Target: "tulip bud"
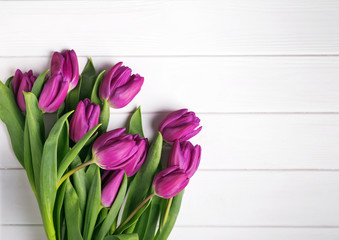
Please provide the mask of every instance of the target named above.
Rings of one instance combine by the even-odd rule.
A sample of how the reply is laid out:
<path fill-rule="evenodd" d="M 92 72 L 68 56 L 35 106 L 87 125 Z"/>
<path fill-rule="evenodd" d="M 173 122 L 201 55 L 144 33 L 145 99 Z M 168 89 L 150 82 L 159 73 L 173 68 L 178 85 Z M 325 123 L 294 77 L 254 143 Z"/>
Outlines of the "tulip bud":
<path fill-rule="evenodd" d="M 146 139 L 137 137 L 129 134 L 124 134 L 125 128 L 120 128 L 107 132 L 103 134 L 94 142 L 92 150 L 94 162 L 101 168 L 107 170 L 111 170 L 122 169 L 126 171 L 127 176 L 131 176 L 132 173 L 134 173 L 136 168 L 140 167 L 144 159 L 146 149 L 144 145 L 145 144 L 141 144 L 142 141 L 146 141 Z"/>
<path fill-rule="evenodd" d="M 153 185 L 155 193 L 159 196 L 166 199 L 172 198 L 182 191 L 187 185 L 189 183 L 189 179 L 186 173 L 182 170 L 175 166 L 174 167 L 170 167 L 159 172 L 156 176 L 153 181 Z"/>
<path fill-rule="evenodd" d="M 92 102 L 87 98 L 82 101 L 79 101 L 79 102 L 73 115 L 70 124 L 70 134 L 69 132 L 70 137 L 74 142 L 78 142 L 88 131 L 98 124 L 99 120 L 100 110 L 100 106 Z"/>
<path fill-rule="evenodd" d="M 104 207 L 111 207 L 113 203 L 118 192 L 124 177 L 124 171 L 120 170 L 121 171 L 106 171 L 103 175 L 101 181 L 102 181 L 101 202 Z"/>
<path fill-rule="evenodd" d="M 28 92 L 30 92 L 37 77 L 33 75 L 33 74 L 32 70 L 29 71 L 23 74 L 21 70 L 17 69 L 14 76 L 13 81 L 13 90 L 14 94 L 16 97 L 17 103 L 20 108 L 22 111 L 26 111 L 25 99 L 24 98 L 23 91 Z"/>
<path fill-rule="evenodd" d="M 180 144 L 179 141 L 175 141 L 171 149 L 169 157 L 168 167 L 176 166 L 183 170 L 187 175 L 189 179 L 190 178 L 192 177 L 198 168 L 200 162 L 201 152 L 201 147 L 198 145 L 194 146 L 188 141 L 186 141 Z"/>
<path fill-rule="evenodd" d="M 114 108 L 121 108 L 125 106 L 132 101 L 132 100 L 137 94 L 140 90 L 143 84 L 144 80 L 145 79 L 138 74 L 131 75 L 132 71 L 129 67 L 121 66 L 123 62 L 119 62 L 105 75 L 100 86 L 99 91 L 99 95 L 101 99 L 105 99 L 109 101 L 110 106 Z"/>
<path fill-rule="evenodd" d="M 39 108 L 45 112 L 55 112 L 62 104 L 66 97 L 68 90 L 68 83 L 61 74 L 55 74 L 57 75 L 52 75 L 47 81 L 44 86 L 41 92 L 39 99 Z"/>
<path fill-rule="evenodd" d="M 66 81 L 69 83 L 69 90 L 71 90 L 76 87 L 77 84 L 79 79 L 79 69 L 77 56 L 74 50 L 67 50 L 62 53 L 56 52 L 55 51 L 52 57 L 51 64 L 51 75 L 58 74 L 60 74 L 64 76 Z"/>
<path fill-rule="evenodd" d="M 196 135 L 200 132 L 202 127 L 196 128 L 199 126 L 200 120 L 195 114 L 194 112 L 190 112 L 186 109 L 182 109 L 173 112 L 169 114 L 163 119 L 159 125 L 159 131 L 162 133 L 163 137 L 168 143 L 172 143 L 177 140 L 180 142 L 186 141 Z"/>

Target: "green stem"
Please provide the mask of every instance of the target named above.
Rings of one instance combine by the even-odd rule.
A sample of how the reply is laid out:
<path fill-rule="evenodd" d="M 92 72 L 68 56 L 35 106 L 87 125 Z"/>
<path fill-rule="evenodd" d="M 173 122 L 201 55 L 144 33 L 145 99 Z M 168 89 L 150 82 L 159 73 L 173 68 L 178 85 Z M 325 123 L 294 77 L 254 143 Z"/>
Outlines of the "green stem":
<path fill-rule="evenodd" d="M 93 160 L 89 160 L 91 161 L 88 161 L 71 170 L 64 175 L 60 180 L 57 185 L 57 189 L 59 188 L 64 181 L 74 173 L 79 170 L 95 162 Z"/>
<path fill-rule="evenodd" d="M 167 206 L 163 220 L 161 227 L 160 225 L 160 230 L 162 229 L 166 222 L 169 214 L 170 209 L 172 204 L 173 198 L 170 198 L 168 203 Z"/>
<path fill-rule="evenodd" d="M 141 208 L 143 206 L 154 196 L 155 196 L 155 193 L 153 193 L 147 197 L 132 213 L 128 216 L 124 222 L 120 224 L 120 225 L 116 230 L 115 232 L 119 232 L 124 226 L 125 225 L 130 221 L 133 217 Z"/>

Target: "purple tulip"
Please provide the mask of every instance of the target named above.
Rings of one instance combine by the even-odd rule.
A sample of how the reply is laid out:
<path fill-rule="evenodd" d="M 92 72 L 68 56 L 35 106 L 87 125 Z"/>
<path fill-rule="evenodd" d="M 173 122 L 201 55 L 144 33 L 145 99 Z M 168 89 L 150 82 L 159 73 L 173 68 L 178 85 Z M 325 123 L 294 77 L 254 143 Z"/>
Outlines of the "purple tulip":
<path fill-rule="evenodd" d="M 87 98 L 79 102 L 73 115 L 70 124 L 70 134 L 69 132 L 70 137 L 74 142 L 78 142 L 88 131 L 98 124 L 99 120 L 100 110 L 100 106 L 92 102 Z"/>
<path fill-rule="evenodd" d="M 58 74 L 60 74 L 64 76 L 66 81 L 68 81 L 69 85 L 69 90 L 71 90 L 76 87 L 77 84 L 79 79 L 79 69 L 77 56 L 74 50 L 67 50 L 62 53 L 56 52 L 55 51 L 52 57 L 51 64 L 51 75 Z"/>
<path fill-rule="evenodd" d="M 177 140 L 181 142 L 186 141 L 196 135 L 200 132 L 202 127 L 198 127 L 201 120 L 196 116 L 194 112 L 190 112 L 186 109 L 182 109 L 170 113 L 163 119 L 159 125 L 159 130 L 162 134 L 166 142 L 172 143 Z"/>
<path fill-rule="evenodd" d="M 101 180 L 102 182 L 101 201 L 103 206 L 106 207 L 111 207 L 115 199 L 120 187 L 124 177 L 124 171 L 120 170 L 121 171 L 106 171 L 103 175 Z"/>
<path fill-rule="evenodd" d="M 14 76 L 13 81 L 13 90 L 14 94 L 16 97 L 17 103 L 20 108 L 22 111 L 26 111 L 25 99 L 24 98 L 23 91 L 28 92 L 30 92 L 37 77 L 33 75 L 32 69 L 27 72 L 23 74 L 21 70 L 17 69 Z"/>
<path fill-rule="evenodd" d="M 168 167 L 176 166 L 183 170 L 187 175 L 189 179 L 190 178 L 192 177 L 198 168 L 200 162 L 201 152 L 201 147 L 198 145 L 194 146 L 188 141 L 186 141 L 180 144 L 179 141 L 175 141 L 171 149 L 170 155 L 169 158 Z"/>
<path fill-rule="evenodd" d="M 179 193 L 186 187 L 189 182 L 189 178 L 186 173 L 182 170 L 175 166 L 174 166 L 163 170 L 157 174 L 153 181 L 153 185 L 156 195 L 157 195 L 163 198 L 167 199 L 171 198 L 175 196 Z"/>
<path fill-rule="evenodd" d="M 125 106 L 132 101 L 133 98 L 137 95 L 141 88 L 145 79 L 138 74 L 131 75 L 132 71 L 129 67 L 123 66 L 121 61 L 114 66 L 111 69 L 104 77 L 100 86 L 99 91 L 99 95 L 101 99 L 105 99 L 109 101 L 110 106 L 114 108 L 121 108 Z"/>
<path fill-rule="evenodd" d="M 55 112 L 62 104 L 66 97 L 68 90 L 69 85 L 68 83 L 61 74 L 55 74 L 57 75 L 52 75 L 47 81 L 44 86 L 41 92 L 39 100 L 39 108 L 45 112 Z"/>
<path fill-rule="evenodd" d="M 126 172 L 127 176 L 131 176 L 135 172 L 135 169 L 139 168 L 143 161 L 144 161 L 146 148 L 142 142 L 147 140 L 136 135 L 124 134 L 125 128 L 120 128 L 107 132 L 103 134 L 94 142 L 92 150 L 94 162 L 101 168 L 107 170 L 113 170 L 122 169 Z"/>

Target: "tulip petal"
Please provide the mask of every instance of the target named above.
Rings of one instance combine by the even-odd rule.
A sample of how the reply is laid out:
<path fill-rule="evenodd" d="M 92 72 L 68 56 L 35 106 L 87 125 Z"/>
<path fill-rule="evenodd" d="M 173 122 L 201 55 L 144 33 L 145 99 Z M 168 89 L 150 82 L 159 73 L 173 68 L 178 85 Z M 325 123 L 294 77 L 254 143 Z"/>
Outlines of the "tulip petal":
<path fill-rule="evenodd" d="M 119 69 L 122 64 L 122 62 L 118 62 L 120 63 L 115 64 L 105 75 L 100 85 L 99 90 L 99 95 L 101 99 L 108 99 L 111 93 L 111 87 L 110 89 L 111 83 L 112 77 L 113 77 L 115 72 Z"/>
<path fill-rule="evenodd" d="M 160 122 L 159 127 L 159 131 L 162 132 L 166 126 L 172 122 L 176 121 L 178 119 L 184 114 L 188 112 L 188 109 L 181 109 L 170 113 L 164 117 L 162 121 Z"/>

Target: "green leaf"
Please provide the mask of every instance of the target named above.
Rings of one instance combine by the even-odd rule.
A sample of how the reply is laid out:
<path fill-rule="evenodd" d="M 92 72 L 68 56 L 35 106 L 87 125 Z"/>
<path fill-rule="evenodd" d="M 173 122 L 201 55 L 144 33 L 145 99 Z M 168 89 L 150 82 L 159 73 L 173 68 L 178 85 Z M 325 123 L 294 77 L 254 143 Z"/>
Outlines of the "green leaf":
<path fill-rule="evenodd" d="M 103 76 L 105 72 L 105 70 L 103 70 L 97 77 L 94 85 L 92 90 L 91 97 L 91 101 L 99 105 L 101 105 L 101 101 L 99 95 L 99 88 L 103 78 Z"/>
<path fill-rule="evenodd" d="M 136 234 L 137 232 L 140 240 L 144 240 L 153 239 L 159 218 L 160 212 L 160 203 L 162 199 L 158 196 L 154 196 L 152 201 L 150 205 L 145 212 L 140 218 L 136 226 L 135 230 Z"/>
<path fill-rule="evenodd" d="M 0 118 L 6 125 L 11 141 L 13 150 L 20 164 L 24 167 L 24 150 L 22 145 L 22 141 L 24 138 L 24 131 L 25 119 L 21 111 L 16 102 L 13 92 L 0 81 Z"/>
<path fill-rule="evenodd" d="M 56 233 L 56 239 L 58 240 L 62 240 L 62 227 L 64 219 L 64 214 L 62 211 L 66 187 L 66 185 L 64 182 L 59 189 L 58 189 L 56 198 L 53 216 L 54 218 L 54 222 Z"/>
<path fill-rule="evenodd" d="M 96 72 L 91 58 L 90 58 L 81 75 L 82 79 L 82 82 L 80 90 L 80 100 L 82 100 L 86 98 L 91 98 L 92 89 L 93 89 L 96 79 Z"/>
<path fill-rule="evenodd" d="M 106 218 L 102 224 L 98 233 L 95 238 L 95 240 L 102 240 L 106 236 L 114 222 L 117 217 L 125 197 L 127 189 L 127 178 L 126 174 L 125 174 L 121 185 L 118 193 L 111 208 L 110 209 Z"/>
<path fill-rule="evenodd" d="M 77 171 L 72 175 L 73 183 L 75 189 L 79 199 L 79 204 L 82 215 L 86 214 L 85 213 L 86 200 L 87 196 L 86 183 L 85 169 L 83 168 Z M 71 167 L 72 169 L 82 164 L 81 160 L 78 155 L 73 161 L 71 165 Z"/>
<path fill-rule="evenodd" d="M 182 200 L 184 192 L 184 190 L 177 195 L 173 198 L 173 200 L 169 213 L 168 217 L 165 223 L 164 224 L 163 228 L 158 230 L 160 232 L 158 233 L 157 234 L 157 238 L 154 239 L 161 240 L 166 240 L 170 234 L 175 224 L 177 217 L 179 213 Z"/>
<path fill-rule="evenodd" d="M 27 124 L 27 121 L 25 121 L 24 138 L 24 163 L 27 176 L 33 191 L 37 199 L 39 200 L 36 190 L 35 182 L 34 178 L 34 174 L 32 162 L 31 145 L 30 146 L 29 132 Z"/>
<path fill-rule="evenodd" d="M 95 230 L 93 235 L 96 237 L 99 230 L 99 226 L 100 228 L 102 224 L 105 219 L 106 219 L 108 212 L 109 209 L 104 207 L 103 207 L 99 213 L 95 227 Z"/>
<path fill-rule="evenodd" d="M 79 240 L 83 239 L 81 233 L 82 217 L 80 209 L 78 196 L 69 179 L 67 179 L 65 183 L 66 184 L 65 201 L 64 205 L 65 207 L 65 218 L 66 222 L 68 239 L 74 239 Z"/>
<path fill-rule="evenodd" d="M 86 186 L 87 192 L 88 192 L 91 186 L 95 175 L 97 170 L 97 165 L 95 164 L 91 164 L 93 165 L 90 165 L 87 169 L 85 176 L 86 176 Z"/>
<path fill-rule="evenodd" d="M 69 125 L 68 121 L 66 121 L 61 131 L 58 141 L 58 154 L 57 152 L 58 160 L 58 167 L 60 166 L 61 162 L 67 154 L 69 150 Z"/>
<path fill-rule="evenodd" d="M 43 149 L 41 165 L 40 182 L 40 199 L 41 205 L 40 207 L 45 230 L 48 239 L 56 239 L 56 235 L 54 227 L 53 218 L 53 211 L 56 197 L 57 187 L 57 159 L 58 141 L 60 134 L 67 119 L 72 112 L 68 112 L 61 117 L 54 125 L 50 132 Z"/>
<path fill-rule="evenodd" d="M 57 177 L 58 181 L 60 180 L 64 173 L 72 162 L 73 160 L 78 154 L 85 145 L 86 143 L 100 126 L 100 124 L 98 124 L 98 125 L 94 127 L 83 136 L 73 147 L 66 155 L 61 162 L 59 168 L 58 167 Z"/>
<path fill-rule="evenodd" d="M 135 224 L 143 213 L 148 207 L 150 204 L 152 200 L 152 197 L 151 199 L 147 201 L 147 203 L 143 205 L 131 219 L 125 224 L 121 227 L 118 227 L 115 232 L 116 234 L 120 234 L 122 233 L 129 228 Z"/>
<path fill-rule="evenodd" d="M 135 134 L 139 134 L 139 136 L 144 137 L 143 129 L 142 126 L 142 122 L 141 111 L 140 106 L 133 114 L 130 120 L 129 124 L 128 133 L 133 135 Z"/>
<path fill-rule="evenodd" d="M 135 234 L 130 234 L 114 235 L 105 237 L 104 240 L 139 240 L 139 239 L 138 235 L 134 233 Z"/>
<path fill-rule="evenodd" d="M 86 240 L 90 240 L 92 237 L 97 217 L 100 211 L 101 205 L 100 207 L 101 201 L 101 182 L 99 169 L 98 166 L 93 177 L 92 183 L 89 191 L 86 208 L 84 227 L 83 234 L 83 239 Z"/>
<path fill-rule="evenodd" d="M 14 76 L 12 76 L 6 80 L 5 84 L 12 92 L 13 90 L 13 82 Z"/>
<path fill-rule="evenodd" d="M 42 117 L 42 113 L 39 107 L 37 98 L 33 93 L 29 92 L 24 92 L 24 96 L 26 104 L 26 123 L 27 121 L 26 127 L 28 127 L 28 132 L 30 144 L 31 152 L 31 161 L 33 169 L 35 186 L 39 186 L 40 182 L 40 170 L 42 153 L 43 149 L 43 145 L 45 137 L 45 132 L 44 122 Z M 39 188 L 36 188 L 38 196 L 39 194 Z"/>
<path fill-rule="evenodd" d="M 108 102 L 105 98 L 102 103 L 102 106 L 99 119 L 99 122 L 102 123 L 102 127 L 100 128 L 100 132 L 102 133 L 106 132 L 108 125 L 110 117 L 110 107 Z"/>
<path fill-rule="evenodd" d="M 66 108 L 71 110 L 75 110 L 80 99 L 80 91 L 82 84 L 82 76 L 80 76 L 79 79 L 77 86 L 72 90 L 68 93 L 66 100 L 67 105 Z"/>
<path fill-rule="evenodd" d="M 49 70 L 47 70 L 45 71 L 39 75 L 35 82 L 34 82 L 31 92 L 37 97 L 39 97 L 40 94 L 44 83 L 46 79 L 46 76 Z"/>
<path fill-rule="evenodd" d="M 152 145 L 147 155 L 146 160 L 138 172 L 135 176 L 131 184 L 129 193 L 127 198 L 125 207 L 122 218 L 122 222 L 128 217 L 147 196 L 146 196 L 151 188 L 153 179 L 158 167 L 160 161 L 162 148 L 163 139 L 160 132 L 158 136 Z"/>

